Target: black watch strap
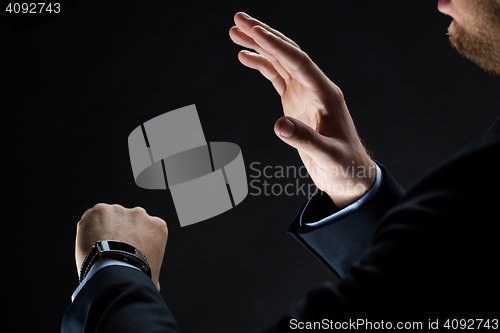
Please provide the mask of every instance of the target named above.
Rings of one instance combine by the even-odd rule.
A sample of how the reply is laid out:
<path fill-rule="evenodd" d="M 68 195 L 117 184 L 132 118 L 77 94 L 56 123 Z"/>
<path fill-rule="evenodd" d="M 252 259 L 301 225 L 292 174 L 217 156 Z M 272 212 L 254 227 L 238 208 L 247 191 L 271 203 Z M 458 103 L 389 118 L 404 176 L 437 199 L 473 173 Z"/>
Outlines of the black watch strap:
<path fill-rule="evenodd" d="M 142 252 L 131 245 L 123 242 L 112 240 L 102 240 L 96 242 L 92 248 L 87 254 L 82 264 L 80 271 L 79 283 L 81 283 L 90 270 L 90 269 L 97 260 L 104 257 L 126 262 L 135 266 L 142 270 L 151 278 L 151 270 L 146 257 Z"/>

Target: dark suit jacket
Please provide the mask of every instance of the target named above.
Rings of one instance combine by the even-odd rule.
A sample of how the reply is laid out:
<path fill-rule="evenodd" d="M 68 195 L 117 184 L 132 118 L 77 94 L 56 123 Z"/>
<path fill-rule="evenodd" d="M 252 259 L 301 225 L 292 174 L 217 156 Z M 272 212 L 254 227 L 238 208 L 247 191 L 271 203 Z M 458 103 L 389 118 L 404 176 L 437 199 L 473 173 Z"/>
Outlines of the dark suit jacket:
<path fill-rule="evenodd" d="M 382 165 L 383 176 L 381 188 L 375 196 L 359 210 L 331 224 L 312 230 L 299 227 L 299 215 L 288 231 L 318 258 L 334 274 L 341 278 L 336 286 L 326 284 L 310 292 L 304 300 L 294 306 L 266 332 L 290 332 L 290 320 L 313 321 L 367 318 L 386 320 L 421 319 L 426 327 L 428 320 L 452 318 L 498 318 L 498 303 L 499 295 L 497 268 L 498 241 L 500 218 L 498 213 L 500 182 L 500 117 L 485 134 L 464 148 L 454 157 L 436 168 L 405 194 Z M 175 322 L 165 303 L 148 277 L 141 272 L 118 266 L 103 268 L 84 286 L 64 317 L 62 327 L 64 332 L 177 332 Z M 315 221 L 337 211 L 328 196 L 318 194 L 312 200 L 302 219 Z"/>

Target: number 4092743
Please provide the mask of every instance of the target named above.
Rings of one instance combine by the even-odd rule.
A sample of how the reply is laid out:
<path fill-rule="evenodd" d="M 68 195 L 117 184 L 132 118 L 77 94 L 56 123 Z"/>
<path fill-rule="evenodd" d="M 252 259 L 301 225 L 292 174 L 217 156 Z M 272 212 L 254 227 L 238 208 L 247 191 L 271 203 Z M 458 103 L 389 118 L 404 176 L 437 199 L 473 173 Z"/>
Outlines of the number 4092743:
<path fill-rule="evenodd" d="M 7 6 L 5 11 L 11 14 L 27 13 L 31 14 L 42 13 L 56 13 L 54 14 L 60 13 L 61 9 L 60 3 L 9 3 Z"/>

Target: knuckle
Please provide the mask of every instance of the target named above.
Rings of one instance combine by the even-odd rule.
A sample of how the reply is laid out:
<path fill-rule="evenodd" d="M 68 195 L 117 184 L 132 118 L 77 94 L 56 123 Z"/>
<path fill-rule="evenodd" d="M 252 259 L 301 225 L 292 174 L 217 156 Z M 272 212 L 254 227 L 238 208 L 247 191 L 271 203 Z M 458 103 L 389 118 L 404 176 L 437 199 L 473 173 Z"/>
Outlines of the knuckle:
<path fill-rule="evenodd" d="M 81 221 L 79 223 L 80 225 L 84 225 L 97 216 L 105 214 L 109 207 L 109 205 L 102 203 L 98 203 L 91 208 L 86 211 L 85 212 L 82 217 Z"/>
<path fill-rule="evenodd" d="M 163 219 L 156 217 L 152 217 L 151 219 L 153 224 L 154 224 L 156 230 L 166 237 L 168 236 L 168 228 L 166 223 Z"/>
<path fill-rule="evenodd" d="M 92 214 L 104 214 L 109 211 L 112 206 L 104 203 L 99 203 L 97 204 L 89 210 Z"/>
<path fill-rule="evenodd" d="M 304 51 L 300 49 L 299 48 L 299 53 L 301 57 L 301 61 L 302 63 L 307 65 L 308 66 L 316 66 L 314 62 L 310 56 Z"/>
<path fill-rule="evenodd" d="M 108 206 L 116 212 L 122 212 L 126 210 L 126 208 L 121 205 L 117 204 L 113 204 L 113 205 Z"/>
<path fill-rule="evenodd" d="M 301 57 L 304 62 L 313 62 L 309 55 L 304 51 L 301 48 L 299 53 Z"/>
<path fill-rule="evenodd" d="M 344 98 L 344 94 L 343 92 L 337 85 L 333 84 L 333 91 L 334 93 L 337 97 L 338 98 L 343 100 Z"/>
<path fill-rule="evenodd" d="M 95 212 L 102 212 L 106 211 L 109 207 L 109 205 L 103 203 L 99 203 L 95 205 L 90 210 L 90 211 Z"/>
<path fill-rule="evenodd" d="M 137 206 L 137 207 L 132 208 L 132 212 L 138 215 L 147 215 L 147 213 L 145 209 L 141 207 Z"/>

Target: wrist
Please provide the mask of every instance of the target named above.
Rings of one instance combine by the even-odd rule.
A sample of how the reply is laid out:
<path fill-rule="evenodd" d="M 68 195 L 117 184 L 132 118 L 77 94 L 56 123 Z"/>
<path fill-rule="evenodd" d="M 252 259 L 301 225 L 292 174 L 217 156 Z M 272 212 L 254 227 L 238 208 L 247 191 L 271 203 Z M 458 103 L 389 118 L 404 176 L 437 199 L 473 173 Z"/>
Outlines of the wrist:
<path fill-rule="evenodd" d="M 117 260 L 112 258 L 106 257 L 102 257 L 96 260 L 90 265 L 88 269 L 89 269 L 89 271 L 98 263 L 105 261 L 112 260 Z"/>
<path fill-rule="evenodd" d="M 335 205 L 338 209 L 342 209 L 356 202 L 369 192 L 376 182 L 377 176 L 377 167 L 371 159 L 365 166 L 361 165 L 356 168 L 352 167 L 351 172 L 346 172 L 341 179 L 337 179 L 335 183 L 322 190 L 329 195 Z M 346 171 L 350 171 L 348 167 Z"/>
<path fill-rule="evenodd" d="M 148 275 L 151 279 L 151 270 L 146 257 L 141 251 L 129 244 L 120 241 L 108 240 L 103 240 L 101 241 L 97 241 L 87 254 L 80 268 L 79 279 L 80 283 L 84 280 L 86 276 L 90 271 L 91 267 L 100 261 L 110 259 L 121 261 L 132 265 L 138 268 Z"/>

